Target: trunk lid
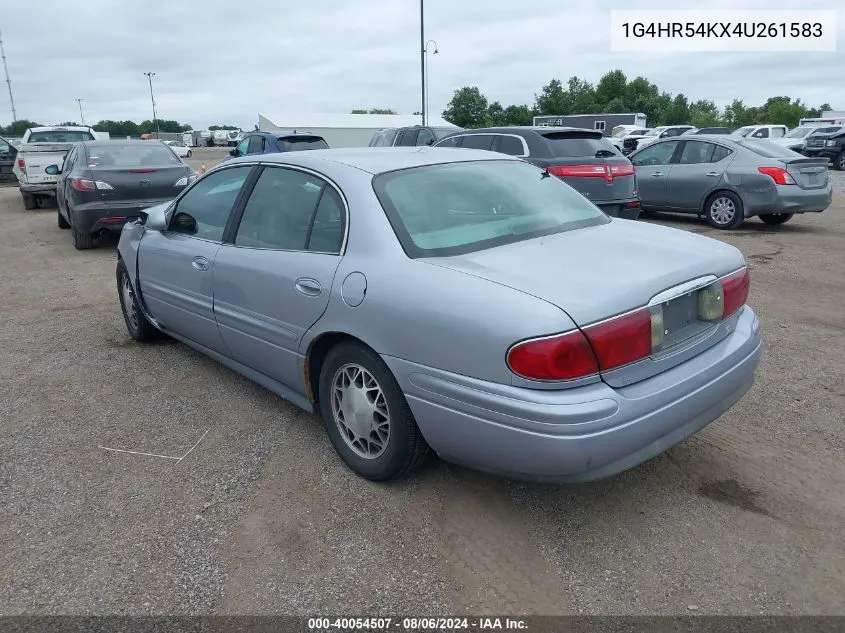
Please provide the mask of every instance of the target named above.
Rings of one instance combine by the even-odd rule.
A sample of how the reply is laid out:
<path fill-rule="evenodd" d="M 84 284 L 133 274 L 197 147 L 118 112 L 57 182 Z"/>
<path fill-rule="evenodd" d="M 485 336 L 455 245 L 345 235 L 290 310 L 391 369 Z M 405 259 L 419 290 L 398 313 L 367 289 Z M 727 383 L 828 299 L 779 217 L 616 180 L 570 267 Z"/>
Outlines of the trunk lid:
<path fill-rule="evenodd" d="M 606 138 L 599 132 L 592 132 L 587 130 L 575 131 L 550 131 L 541 133 L 553 158 L 536 160 L 543 167 L 560 168 L 560 178 L 565 182 L 594 203 L 599 204 L 615 201 L 632 200 L 637 197 L 636 179 L 630 161 Z"/>
<path fill-rule="evenodd" d="M 190 168 L 184 164 L 155 167 L 137 167 L 120 169 L 100 167 L 89 167 L 92 179 L 98 182 L 107 183 L 113 189 L 101 189 L 98 183 L 98 190 L 90 192 L 92 200 L 115 201 L 148 200 L 160 200 L 174 198 L 185 189 L 185 185 L 176 186 L 177 181 L 188 176 L 191 172 Z"/>
<path fill-rule="evenodd" d="M 814 158 L 796 158 L 792 159 L 786 158 L 780 160 L 785 164 L 786 169 L 793 178 L 798 186 L 803 189 L 818 189 L 826 187 L 829 181 L 828 159 Z"/>
<path fill-rule="evenodd" d="M 720 277 L 741 268 L 745 263 L 740 250 L 722 242 L 676 229 L 614 218 L 610 223 L 453 257 L 424 259 L 428 263 L 472 275 L 528 293 L 559 307 L 581 328 L 647 305 L 657 294 L 709 276 Z M 673 353 L 698 344 L 696 354 L 720 340 L 711 336 L 705 344 L 700 335 L 711 326 L 695 321 L 695 295 L 683 294 L 664 305 L 668 342 Z M 685 360 L 684 354 L 674 354 L 675 361 L 663 360 L 633 372 L 640 380 Z M 626 369 L 617 369 L 603 374 L 603 379 L 613 386 L 621 386 L 631 379 Z M 538 332 L 537 336 L 548 335 L 554 332 Z"/>

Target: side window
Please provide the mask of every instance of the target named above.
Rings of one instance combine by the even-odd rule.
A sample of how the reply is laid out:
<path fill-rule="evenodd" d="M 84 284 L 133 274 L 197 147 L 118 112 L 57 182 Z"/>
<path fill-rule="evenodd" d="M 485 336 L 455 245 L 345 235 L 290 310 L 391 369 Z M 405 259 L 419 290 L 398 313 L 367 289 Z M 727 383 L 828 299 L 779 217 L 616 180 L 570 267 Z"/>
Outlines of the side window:
<path fill-rule="evenodd" d="M 752 135 L 753 138 L 768 138 L 769 136 L 769 132 L 768 128 L 761 128 Z"/>
<path fill-rule="evenodd" d="M 772 137 L 775 138 L 779 138 L 784 136 L 786 132 L 785 128 L 779 127 L 777 128 L 773 128 L 772 131 Z"/>
<path fill-rule="evenodd" d="M 715 163 L 722 161 L 733 153 L 732 150 L 720 145 L 714 145 L 713 154 L 712 154 L 710 162 Z"/>
<path fill-rule="evenodd" d="M 604 131 L 606 126 L 606 122 L 604 121 L 595 121 L 594 124 L 594 128 L 595 130 Z"/>
<path fill-rule="evenodd" d="M 494 137 L 492 134 L 473 134 L 465 136 L 462 146 L 464 148 L 487 150 L 491 150 Z"/>
<path fill-rule="evenodd" d="M 498 145 L 496 151 L 513 156 L 521 156 L 526 153 L 520 138 L 514 136 L 504 135 L 500 135 L 498 138 Z"/>
<path fill-rule="evenodd" d="M 435 140 L 434 134 L 427 128 L 423 128 L 419 130 L 416 142 L 416 145 L 420 146 L 433 144 Z"/>
<path fill-rule="evenodd" d="M 437 143 L 437 147 L 460 147 L 464 136 L 456 135 L 443 139 Z"/>
<path fill-rule="evenodd" d="M 237 156 L 245 156 L 248 152 L 248 148 L 250 140 L 250 137 L 247 137 L 238 144 L 236 148 L 236 152 Z"/>
<path fill-rule="evenodd" d="M 653 144 L 646 147 L 632 159 L 632 163 L 636 166 L 647 166 L 668 165 L 677 147 L 679 141 L 668 141 Z"/>
<path fill-rule="evenodd" d="M 249 138 L 247 154 L 258 154 L 263 153 L 265 145 L 265 140 L 263 136 L 258 135 L 254 135 Z"/>
<path fill-rule="evenodd" d="M 397 146 L 416 146 L 416 139 L 418 130 L 415 128 L 410 128 L 408 129 L 400 130 L 398 135 L 400 135 L 395 144 Z"/>
<path fill-rule="evenodd" d="M 11 153 L 11 146 L 7 142 L 2 139 L 0 139 L 0 154 L 6 154 Z"/>
<path fill-rule="evenodd" d="M 64 164 L 59 166 L 63 172 L 69 172 L 73 167 L 76 161 L 76 157 L 78 152 L 76 146 L 69 151 L 64 160 Z"/>
<path fill-rule="evenodd" d="M 221 241 L 231 211 L 237 197 L 252 167 L 244 166 L 227 169 L 223 169 L 204 177 L 185 194 L 178 203 L 170 223 L 170 230 L 177 233 L 183 233 L 214 241 Z"/>
<path fill-rule="evenodd" d="M 292 169 L 272 167 L 264 169 L 255 186 L 245 207 L 235 238 L 235 245 L 249 247 L 300 251 L 306 249 L 311 221 L 326 182 L 317 177 Z"/>
<path fill-rule="evenodd" d="M 325 186 L 316 211 L 311 229 L 305 248 L 310 251 L 335 254 L 339 254 L 342 244 L 345 225 L 345 216 L 343 203 L 334 188 L 330 186 Z"/>
<path fill-rule="evenodd" d="M 711 158 L 714 146 L 713 144 L 701 141 L 686 141 L 678 161 L 679 164 L 698 164 L 711 162 Z"/>

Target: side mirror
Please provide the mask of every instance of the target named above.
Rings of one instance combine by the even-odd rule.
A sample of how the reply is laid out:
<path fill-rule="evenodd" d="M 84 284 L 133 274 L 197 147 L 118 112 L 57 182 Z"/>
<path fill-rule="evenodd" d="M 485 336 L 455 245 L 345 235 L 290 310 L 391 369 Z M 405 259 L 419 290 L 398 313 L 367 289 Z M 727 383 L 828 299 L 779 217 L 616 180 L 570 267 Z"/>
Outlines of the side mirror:
<path fill-rule="evenodd" d="M 45 168 L 45 174 L 50 175 L 57 175 L 61 173 L 61 171 L 57 165 L 53 164 L 54 165 L 50 165 Z"/>
<path fill-rule="evenodd" d="M 229 155 L 234 157 L 238 156 L 238 152 L 236 147 L 235 149 L 230 150 Z"/>
<path fill-rule="evenodd" d="M 197 231 L 197 224 L 195 219 L 187 213 L 181 213 L 177 212 L 172 221 L 170 228 L 176 232 L 190 234 L 195 234 Z"/>
<path fill-rule="evenodd" d="M 141 212 L 146 214 L 146 219 L 144 223 L 145 227 L 149 229 L 162 231 L 167 229 L 167 220 L 166 215 L 167 207 L 154 207 L 145 212 Z"/>

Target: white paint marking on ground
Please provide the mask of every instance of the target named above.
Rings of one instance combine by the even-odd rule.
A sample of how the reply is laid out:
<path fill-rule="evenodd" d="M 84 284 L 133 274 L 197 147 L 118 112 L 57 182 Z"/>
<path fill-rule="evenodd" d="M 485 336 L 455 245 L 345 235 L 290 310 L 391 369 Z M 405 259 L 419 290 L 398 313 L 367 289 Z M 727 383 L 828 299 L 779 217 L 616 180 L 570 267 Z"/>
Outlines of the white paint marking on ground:
<path fill-rule="evenodd" d="M 184 455 L 177 461 L 177 464 L 183 460 L 185 458 L 195 449 L 208 433 L 210 430 L 210 428 L 206 430 L 206 431 L 193 447 Z"/>
<path fill-rule="evenodd" d="M 136 451 L 135 451 L 99 446 L 99 448 L 104 450 L 125 453 L 137 455 L 157 457 L 162 458 L 176 460 L 181 460 L 181 457 L 176 457 Z"/>

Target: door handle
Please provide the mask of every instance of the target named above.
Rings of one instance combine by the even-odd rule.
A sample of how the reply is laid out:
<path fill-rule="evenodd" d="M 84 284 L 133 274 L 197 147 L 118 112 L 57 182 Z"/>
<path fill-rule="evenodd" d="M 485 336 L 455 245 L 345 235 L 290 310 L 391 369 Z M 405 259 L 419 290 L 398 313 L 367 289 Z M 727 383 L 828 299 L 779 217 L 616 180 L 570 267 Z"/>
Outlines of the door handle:
<path fill-rule="evenodd" d="M 202 256 L 195 256 L 192 261 L 192 266 L 196 269 L 202 271 L 208 270 L 209 266 L 209 260 Z"/>
<path fill-rule="evenodd" d="M 661 172 L 654 172 L 652 175 L 652 177 L 662 177 L 664 174 Z"/>
<path fill-rule="evenodd" d="M 317 280 L 309 278 L 301 278 L 295 281 L 295 287 L 297 291 L 305 295 L 312 296 L 318 296 L 321 292 L 322 288 L 320 283 Z"/>
<path fill-rule="evenodd" d="M 709 172 L 704 176 L 711 177 L 716 177 L 720 175 L 720 173 L 718 172 Z"/>

